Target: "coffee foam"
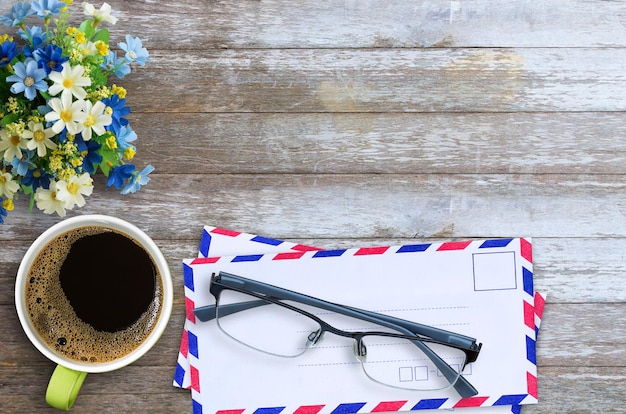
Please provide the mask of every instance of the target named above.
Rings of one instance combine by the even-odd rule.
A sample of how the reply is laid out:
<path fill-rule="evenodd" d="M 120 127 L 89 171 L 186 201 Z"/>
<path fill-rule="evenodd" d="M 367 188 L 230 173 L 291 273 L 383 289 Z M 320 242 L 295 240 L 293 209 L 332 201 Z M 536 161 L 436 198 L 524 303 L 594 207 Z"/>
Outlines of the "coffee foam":
<path fill-rule="evenodd" d="M 105 227 L 90 226 L 72 230 L 56 237 L 43 248 L 31 265 L 26 283 L 25 297 L 30 319 L 35 329 L 44 342 L 59 355 L 83 363 L 102 363 L 115 360 L 127 355 L 137 348 L 149 335 L 156 323 L 161 310 L 163 295 L 160 277 L 155 285 L 155 295 L 147 311 L 143 313 L 137 321 L 122 331 L 112 332 L 98 331 L 77 316 L 62 288 L 59 278 L 61 267 L 70 250 L 72 243 L 85 236 L 114 231 L 120 234 L 125 234 Z"/>

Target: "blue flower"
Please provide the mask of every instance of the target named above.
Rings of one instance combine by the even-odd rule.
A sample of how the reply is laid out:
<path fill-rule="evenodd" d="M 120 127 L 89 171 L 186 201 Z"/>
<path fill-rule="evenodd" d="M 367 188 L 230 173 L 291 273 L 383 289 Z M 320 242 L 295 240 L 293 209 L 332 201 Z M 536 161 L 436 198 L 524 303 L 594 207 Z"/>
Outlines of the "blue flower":
<path fill-rule="evenodd" d="M 34 57 L 33 52 L 37 49 L 43 46 L 47 41 L 47 34 L 42 31 L 41 27 L 36 26 L 30 27 L 25 26 L 25 29 L 18 29 L 18 35 L 28 43 L 24 47 L 23 52 L 26 57 Z"/>
<path fill-rule="evenodd" d="M 52 176 L 44 170 L 40 168 L 35 168 L 27 171 L 21 181 L 22 184 L 27 187 L 31 187 L 33 191 L 40 187 L 45 189 L 49 189 Z"/>
<path fill-rule="evenodd" d="M 0 197 L 0 224 L 4 223 L 3 215 L 5 217 L 7 216 L 7 212 L 3 204 L 4 200 L 4 198 L 2 197 Z"/>
<path fill-rule="evenodd" d="M 40 18 L 48 19 L 55 15 L 60 13 L 62 8 L 66 6 L 66 4 L 57 0 L 37 0 L 32 2 L 32 10 L 37 13 Z"/>
<path fill-rule="evenodd" d="M 98 164 L 102 163 L 103 157 L 97 152 L 102 146 L 94 140 L 85 141 L 81 139 L 83 145 L 77 145 L 79 149 L 83 155 L 83 162 L 82 166 L 83 170 L 91 174 L 94 174 Z"/>
<path fill-rule="evenodd" d="M 111 118 L 112 116 L 112 123 L 105 128 L 110 131 L 112 130 L 116 136 L 119 134 L 122 126 L 128 125 L 129 121 L 123 117 L 130 113 L 130 108 L 126 106 L 126 99 L 121 99 L 116 93 L 110 98 L 106 98 L 102 100 L 104 104 L 112 109 Z"/>
<path fill-rule="evenodd" d="M 118 47 L 126 52 L 125 57 L 128 62 L 131 63 L 135 62 L 141 66 L 144 66 L 146 61 L 150 60 L 148 51 L 142 45 L 142 41 L 138 38 L 134 38 L 129 35 L 124 36 L 126 40 L 125 44 L 124 42 L 118 43 Z"/>
<path fill-rule="evenodd" d="M 17 50 L 17 43 L 9 41 L 4 41 L 0 46 L 0 67 L 4 67 L 9 66 L 12 60 L 19 54 L 19 50 Z"/>
<path fill-rule="evenodd" d="M 104 61 L 101 66 L 105 71 L 110 72 L 116 75 L 120 79 L 131 73 L 131 69 L 129 64 L 125 58 L 117 58 L 116 52 L 112 51 L 106 56 L 105 61 Z"/>
<path fill-rule="evenodd" d="M 33 54 L 38 63 L 39 67 L 44 69 L 48 75 L 53 71 L 61 72 L 63 63 L 69 60 L 69 58 L 62 55 L 63 52 L 61 48 L 55 45 L 48 45 L 43 49 L 37 49 Z"/>
<path fill-rule="evenodd" d="M 123 151 L 130 147 L 135 147 L 128 143 L 137 140 L 137 134 L 128 126 L 122 126 L 119 133 L 116 136 L 118 148 Z"/>
<path fill-rule="evenodd" d="M 34 100 L 37 95 L 37 90 L 41 91 L 45 91 L 48 89 L 48 85 L 44 80 L 47 75 L 45 70 L 38 67 L 37 62 L 31 59 L 27 59 L 26 62 L 19 62 L 14 65 L 14 69 L 15 75 L 11 75 L 6 78 L 6 82 L 15 82 L 10 89 L 12 93 L 17 94 L 23 92 L 27 99 Z"/>
<path fill-rule="evenodd" d="M 129 164 L 119 165 L 115 167 L 109 172 L 109 176 L 107 182 L 107 187 L 113 186 L 118 189 L 122 188 L 125 184 L 126 180 L 130 178 L 135 170 L 135 165 Z"/>
<path fill-rule="evenodd" d="M 24 176 L 28 173 L 29 169 L 35 167 L 35 164 L 31 160 L 34 152 L 30 150 L 26 150 L 26 152 L 22 154 L 22 158 L 15 157 L 11 163 L 13 168 L 12 172 L 20 176 Z"/>
<path fill-rule="evenodd" d="M 4 24 L 8 26 L 19 26 L 24 23 L 25 18 L 35 13 L 31 8 L 30 2 L 25 2 L 19 1 L 14 5 L 13 5 L 10 12 L 0 16 L 0 20 Z"/>
<path fill-rule="evenodd" d="M 154 169 L 154 167 L 148 164 L 141 172 L 134 174 L 126 186 L 122 191 L 121 194 L 124 195 L 138 191 L 140 187 L 146 184 L 151 180 L 148 176 Z"/>

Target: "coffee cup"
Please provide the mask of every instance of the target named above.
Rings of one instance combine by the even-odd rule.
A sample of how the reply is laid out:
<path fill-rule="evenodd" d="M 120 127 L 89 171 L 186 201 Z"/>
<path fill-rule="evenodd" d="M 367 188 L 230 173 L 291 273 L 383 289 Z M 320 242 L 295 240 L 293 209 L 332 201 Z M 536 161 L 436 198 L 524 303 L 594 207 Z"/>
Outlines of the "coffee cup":
<path fill-rule="evenodd" d="M 137 360 L 155 345 L 167 326 L 173 303 L 173 290 L 170 272 L 166 260 L 153 240 L 137 227 L 121 219 L 102 215 L 83 215 L 64 220 L 51 227 L 39 236 L 28 249 L 20 264 L 16 279 L 15 298 L 18 317 L 28 338 L 41 353 L 57 365 L 50 379 L 46 393 L 46 400 L 52 407 L 67 410 L 73 405 L 87 373 L 99 373 L 117 370 Z"/>

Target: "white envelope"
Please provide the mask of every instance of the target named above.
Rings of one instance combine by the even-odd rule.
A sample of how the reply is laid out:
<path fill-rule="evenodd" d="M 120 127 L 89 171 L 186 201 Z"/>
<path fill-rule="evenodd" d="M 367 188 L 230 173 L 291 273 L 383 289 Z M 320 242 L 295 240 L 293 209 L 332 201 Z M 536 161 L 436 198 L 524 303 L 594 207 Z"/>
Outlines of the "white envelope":
<path fill-rule="evenodd" d="M 406 309 L 397 316 L 427 324 L 453 326 L 453 331 L 475 337 L 484 344 L 480 357 L 465 375 L 479 391 L 479 396 L 463 399 L 452 390 L 426 397 L 364 383 L 357 372 L 346 365 L 326 367 L 316 371 L 303 367 L 298 362 L 269 360 L 262 354 L 237 345 L 218 331 L 214 322 L 189 324 L 195 355 L 188 353 L 194 408 L 209 412 L 239 408 L 254 410 L 263 407 L 283 407 L 281 411 L 294 412 L 304 405 L 322 407 L 318 412 L 325 412 L 357 400 L 359 405 L 350 407 L 358 412 L 373 411 L 383 402 L 395 401 L 394 411 L 422 408 L 447 408 L 497 406 L 512 412 L 510 404 L 536 403 L 535 311 L 530 242 L 527 238 L 489 241 L 458 242 L 383 248 L 370 248 L 328 252 L 304 252 L 286 255 L 267 254 L 247 257 L 247 262 L 230 257 L 186 261 L 186 275 L 193 288 L 186 293 L 193 306 L 212 304 L 212 298 L 208 293 L 208 283 L 211 272 L 226 271 L 344 304 L 379 311 Z M 309 364 L 327 363 L 312 359 Z M 254 378 L 262 372 L 265 379 Z M 446 307 L 445 312 L 431 310 Z"/>
<path fill-rule="evenodd" d="M 201 238 L 198 257 L 203 258 L 242 254 L 262 254 L 274 252 L 319 250 L 313 247 L 284 241 L 213 226 L 204 226 Z M 188 358 L 189 345 L 187 332 L 190 324 L 195 323 L 192 314 L 193 305 L 188 295 L 189 287 L 185 287 L 186 301 L 186 312 L 188 316 L 185 322 L 173 383 L 174 387 L 191 388 L 191 381 Z"/>

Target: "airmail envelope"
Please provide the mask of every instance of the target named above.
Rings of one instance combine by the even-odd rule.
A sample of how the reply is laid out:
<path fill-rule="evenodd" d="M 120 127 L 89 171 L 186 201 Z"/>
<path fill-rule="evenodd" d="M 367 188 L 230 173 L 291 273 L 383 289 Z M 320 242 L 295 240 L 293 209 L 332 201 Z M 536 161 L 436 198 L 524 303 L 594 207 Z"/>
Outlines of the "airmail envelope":
<path fill-rule="evenodd" d="M 184 262 L 184 270 L 188 299 L 195 306 L 211 305 L 214 301 L 208 293 L 210 275 L 214 272 L 225 271 L 276 285 L 330 301 L 392 315 L 471 336 L 484 344 L 477 361 L 467 367 L 464 376 L 480 391 L 476 397 L 462 398 L 452 389 L 423 393 L 409 392 L 382 386 L 368 380 L 354 361 L 336 362 L 345 356 L 341 338 L 327 338 L 323 345 L 342 353 L 317 360 L 314 353 L 305 360 L 275 358 L 241 346 L 220 332 L 213 321 L 191 325 L 189 332 L 195 352 L 189 354 L 194 410 L 198 412 L 237 411 L 278 408 L 280 412 L 329 412 L 344 408 L 352 412 L 370 412 L 390 402 L 403 403 L 397 409 L 453 408 L 536 403 L 537 393 L 535 351 L 535 316 L 530 239 L 503 239 L 325 251 L 308 251 L 195 259 Z"/>
<path fill-rule="evenodd" d="M 204 226 L 202 233 L 198 256 L 203 258 L 247 254 L 261 254 L 291 251 L 300 251 L 321 250 L 317 248 L 238 231 L 211 226 Z M 191 388 L 191 381 L 188 358 L 189 348 L 188 335 L 189 325 L 193 323 L 193 306 L 192 301 L 189 297 L 189 286 L 185 287 L 187 317 L 184 328 L 173 383 L 175 387 Z M 206 295 L 210 295 L 207 290 Z"/>

